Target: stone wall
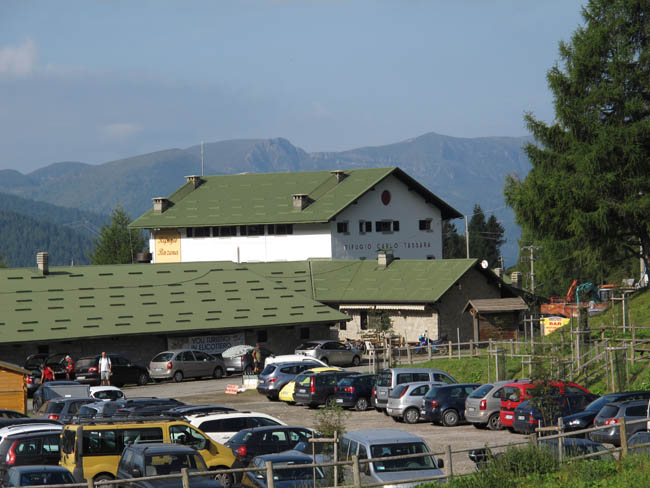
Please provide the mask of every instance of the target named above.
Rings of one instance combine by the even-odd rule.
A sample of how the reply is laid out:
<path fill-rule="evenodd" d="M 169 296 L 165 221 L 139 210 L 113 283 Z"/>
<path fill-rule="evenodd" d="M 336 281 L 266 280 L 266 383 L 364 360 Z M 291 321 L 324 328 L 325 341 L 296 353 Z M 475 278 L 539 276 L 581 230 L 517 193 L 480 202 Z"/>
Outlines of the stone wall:
<path fill-rule="evenodd" d="M 429 307 L 423 311 L 404 310 L 402 311 L 391 310 L 387 311 L 392 323 L 394 333 L 403 337 L 409 342 L 414 342 L 418 340 L 419 336 L 426 334 L 433 339 L 437 339 L 438 333 L 438 314 Z M 346 310 L 352 319 L 343 328 L 339 324 L 339 334 L 340 338 L 359 339 L 367 329 L 361 329 L 361 315 L 362 311 L 356 310 Z"/>

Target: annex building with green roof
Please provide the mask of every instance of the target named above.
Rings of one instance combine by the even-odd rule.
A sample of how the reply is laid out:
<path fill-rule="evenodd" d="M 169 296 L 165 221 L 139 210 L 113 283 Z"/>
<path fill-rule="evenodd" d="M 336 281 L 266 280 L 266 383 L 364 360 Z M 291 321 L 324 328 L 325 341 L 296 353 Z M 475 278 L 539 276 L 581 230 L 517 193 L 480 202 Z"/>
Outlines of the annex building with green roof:
<path fill-rule="evenodd" d="M 151 231 L 150 250 L 153 263 L 212 261 L 255 262 L 293 261 L 314 258 L 341 259 L 376 259 L 377 250 L 390 248 L 396 257 L 402 259 L 442 259 L 442 221 L 463 217 L 460 213 L 398 167 L 233 175 L 188 176 L 184 185 L 167 197 L 153 196 L 153 208 L 132 222 L 131 227 Z"/>

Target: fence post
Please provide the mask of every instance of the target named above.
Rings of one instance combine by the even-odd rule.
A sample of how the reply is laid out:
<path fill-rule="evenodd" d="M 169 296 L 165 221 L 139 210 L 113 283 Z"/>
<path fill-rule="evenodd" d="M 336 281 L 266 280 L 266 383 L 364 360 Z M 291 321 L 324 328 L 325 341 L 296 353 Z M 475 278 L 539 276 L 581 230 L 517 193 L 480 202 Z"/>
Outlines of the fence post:
<path fill-rule="evenodd" d="M 412 363 L 412 354 L 410 346 L 409 346 L 407 342 L 406 346 L 407 356 L 407 361 L 410 366 Z"/>
<path fill-rule="evenodd" d="M 182 468 L 181 471 L 182 487 L 185 488 L 190 488 L 189 472 L 188 468 Z"/>
<path fill-rule="evenodd" d="M 432 357 L 432 346 L 430 341 L 427 341 L 427 350 L 428 360 L 431 361 Z"/>
<path fill-rule="evenodd" d="M 514 343 L 513 339 L 510 339 L 510 357 L 513 358 L 514 356 Z"/>
<path fill-rule="evenodd" d="M 352 457 L 353 477 L 353 484 L 355 488 L 361 488 L 360 471 L 359 460 L 357 455 L 353 455 Z"/>
<path fill-rule="evenodd" d="M 274 488 L 274 482 L 273 473 L 272 462 L 267 460 L 265 464 L 266 468 L 266 475 L 267 487 L 270 488 Z"/>
<path fill-rule="evenodd" d="M 444 473 L 447 477 L 448 482 L 449 478 L 453 476 L 452 452 L 452 451 L 451 447 L 452 446 L 448 445 L 445 448 L 445 459 L 444 461 L 445 463 L 444 467 L 445 473 Z"/>
<path fill-rule="evenodd" d="M 558 460 L 561 464 L 564 460 L 565 450 L 564 451 L 565 444 L 564 440 L 565 440 L 564 436 L 560 436 L 562 437 L 558 437 Z M 563 418 L 559 416 L 558 421 L 558 434 L 564 434 L 563 425 Z"/>
<path fill-rule="evenodd" d="M 627 456 L 628 452 L 628 444 L 627 439 L 626 424 L 625 417 L 621 417 L 619 424 L 620 441 L 621 447 L 621 456 Z"/>
<path fill-rule="evenodd" d="M 338 439 L 338 432 L 336 431 L 334 432 L 333 453 L 333 458 L 335 463 L 338 462 L 338 443 L 337 445 Z M 334 487 L 338 487 L 338 470 L 339 466 L 338 465 L 334 465 Z"/>
<path fill-rule="evenodd" d="M 90 488 L 94 488 L 94 479 L 91 477 L 89 477 L 87 481 L 87 487 Z"/>
<path fill-rule="evenodd" d="M 449 359 L 452 359 L 452 342 L 450 339 L 448 342 L 448 350 Z"/>

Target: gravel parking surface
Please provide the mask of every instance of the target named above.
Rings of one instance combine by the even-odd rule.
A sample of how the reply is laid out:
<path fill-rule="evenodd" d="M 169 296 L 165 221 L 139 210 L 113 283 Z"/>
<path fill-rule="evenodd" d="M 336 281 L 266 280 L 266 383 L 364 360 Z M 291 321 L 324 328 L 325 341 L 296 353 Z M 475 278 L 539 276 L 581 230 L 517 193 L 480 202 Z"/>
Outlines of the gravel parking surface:
<path fill-rule="evenodd" d="M 242 410 L 259 411 L 273 416 L 290 425 L 313 427 L 316 411 L 302 406 L 291 406 L 281 402 L 271 402 L 254 390 L 236 395 L 228 395 L 224 393 L 227 384 L 241 384 L 241 377 L 236 376 L 217 380 L 190 380 L 179 383 L 170 383 L 152 384 L 142 387 L 124 387 L 125 394 L 130 397 L 143 396 L 172 397 L 190 404 L 224 404 Z M 395 421 L 391 418 L 373 410 L 362 412 L 349 411 L 347 430 L 388 428 L 405 430 L 423 437 L 434 451 L 442 453 L 448 444 L 455 450 L 524 442 L 527 437 L 503 431 L 478 430 L 472 425 L 463 425 L 449 428 L 428 423 L 408 424 Z M 465 473 L 474 471 L 474 465 L 468 458 L 466 452 L 453 454 L 454 472 Z"/>

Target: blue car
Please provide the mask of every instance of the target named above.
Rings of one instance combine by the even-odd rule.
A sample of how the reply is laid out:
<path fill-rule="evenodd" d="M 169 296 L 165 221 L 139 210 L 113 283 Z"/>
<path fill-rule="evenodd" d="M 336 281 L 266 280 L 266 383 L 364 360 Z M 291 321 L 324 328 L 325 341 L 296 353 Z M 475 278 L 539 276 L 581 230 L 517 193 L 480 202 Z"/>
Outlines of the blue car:
<path fill-rule="evenodd" d="M 250 467 L 265 468 L 267 460 L 271 462 L 273 467 L 273 476 L 274 486 L 278 488 L 294 488 L 309 486 L 327 486 L 325 474 L 322 468 L 318 467 L 314 469 L 305 465 L 312 464 L 312 459 L 309 455 L 282 453 L 276 454 L 264 455 L 255 457 L 251 462 Z M 267 488 L 268 484 L 266 470 L 262 469 L 263 470 L 246 473 L 242 480 L 242 485 L 257 488 Z M 275 469 L 281 467 L 285 469 Z"/>

